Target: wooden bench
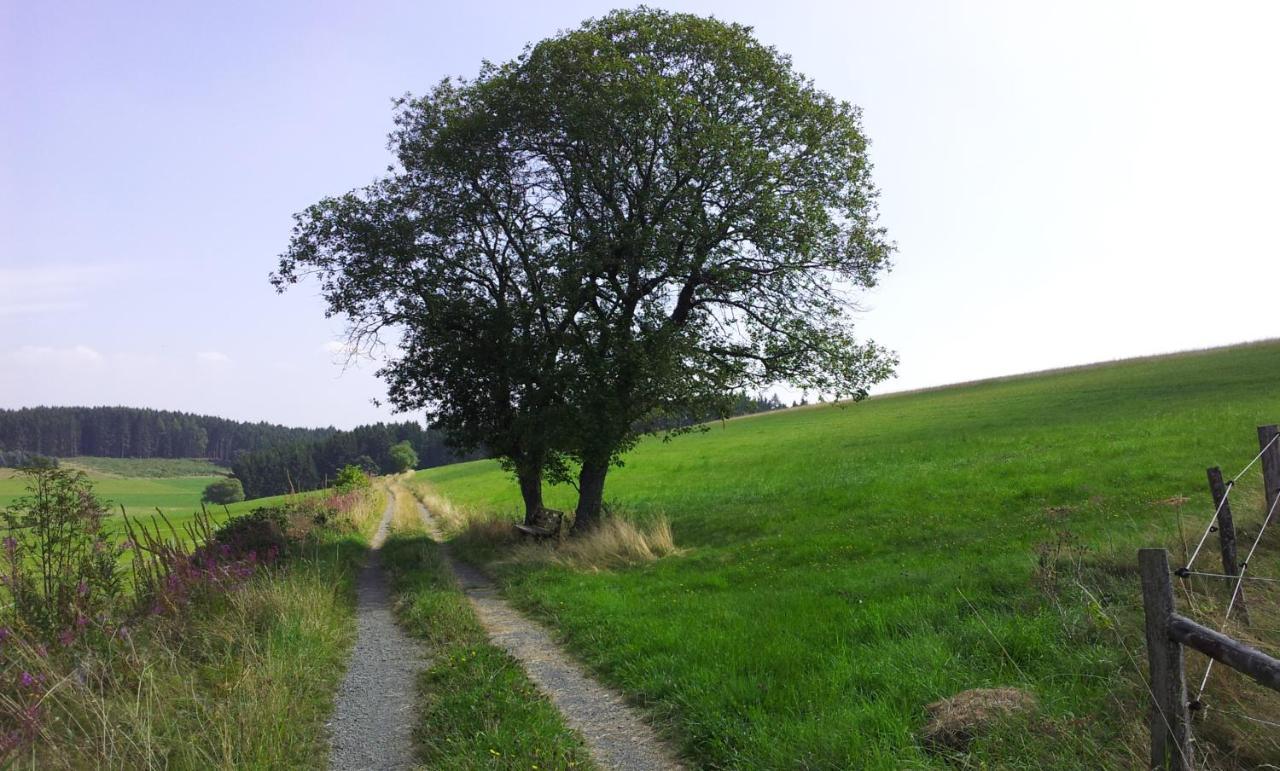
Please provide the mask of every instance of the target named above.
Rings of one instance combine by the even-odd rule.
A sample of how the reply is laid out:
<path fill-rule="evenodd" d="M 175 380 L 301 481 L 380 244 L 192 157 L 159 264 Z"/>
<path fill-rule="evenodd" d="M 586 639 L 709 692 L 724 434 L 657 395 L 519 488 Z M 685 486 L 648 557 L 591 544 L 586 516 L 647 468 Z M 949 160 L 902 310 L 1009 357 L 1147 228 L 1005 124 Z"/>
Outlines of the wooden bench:
<path fill-rule="evenodd" d="M 559 537 L 564 519 L 564 512 L 546 508 L 542 508 L 533 515 L 531 524 L 522 523 L 514 525 L 517 530 L 536 539 L 543 538 Z"/>

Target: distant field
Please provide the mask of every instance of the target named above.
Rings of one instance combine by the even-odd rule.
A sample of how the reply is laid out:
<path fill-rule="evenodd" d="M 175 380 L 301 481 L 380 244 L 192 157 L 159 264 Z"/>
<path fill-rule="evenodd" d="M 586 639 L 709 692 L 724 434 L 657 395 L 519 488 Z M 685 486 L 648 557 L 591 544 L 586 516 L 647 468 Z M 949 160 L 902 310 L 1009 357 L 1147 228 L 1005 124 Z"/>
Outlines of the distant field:
<path fill-rule="evenodd" d="M 61 459 L 60 463 L 65 466 L 81 469 L 92 475 L 111 476 L 135 478 L 158 478 L 225 475 L 230 473 L 228 468 L 202 458 L 113 458 L 81 456 Z"/>
<path fill-rule="evenodd" d="M 217 477 L 213 474 L 226 471 L 207 461 L 195 459 L 120 459 L 79 457 L 62 460 L 62 466 L 84 470 L 92 481 L 97 495 L 111 504 L 114 519 L 118 521 L 121 505 L 132 516 L 146 519 L 155 516 L 158 509 L 176 525 L 187 520 L 201 508 L 201 496 L 205 487 Z M 0 469 L 0 508 L 4 508 L 26 493 L 25 482 L 19 473 L 12 469 Z M 246 501 L 226 507 L 232 514 L 246 512 L 257 506 L 270 505 L 281 500 L 287 496 L 277 496 Z M 210 508 L 215 520 L 225 517 L 224 507 L 214 506 Z"/>
<path fill-rule="evenodd" d="M 738 419 L 670 442 L 644 441 L 610 477 L 606 499 L 635 517 L 666 514 L 685 553 L 642 568 L 584 573 L 563 567 L 494 565 L 510 598 L 556 626 L 573 651 L 663 723 L 698 768 L 947 768 L 946 758 L 926 752 L 916 738 L 929 703 L 969 688 L 1012 685 L 1030 689 L 1041 700 L 1041 715 L 976 741 L 964 768 L 1130 768 L 1143 766 L 1146 702 L 1136 661 L 1144 661 L 1135 548 L 1193 542 L 1211 513 L 1203 469 L 1216 463 L 1233 474 L 1257 452 L 1255 426 L 1280 421 L 1280 342 L 1266 343 L 882 397 L 851 406 L 817 406 Z M 515 484 L 492 462 L 473 462 L 418 473 L 456 503 L 515 514 L 519 499 Z M 1197 726 L 1216 768 L 1251 768 L 1280 760 L 1280 735 L 1211 713 Z M 1216 672 L 1208 697 L 1216 704 L 1275 719 L 1280 699 L 1236 702 L 1231 673 Z M 1256 589 L 1255 639 L 1280 646 L 1280 591 Z M 1260 484 L 1255 468 L 1232 498 L 1249 539 L 1260 521 Z M 1256 557 L 1258 575 L 1280 575 L 1279 533 Z M 1212 620 L 1221 593 L 1209 591 L 1196 596 L 1196 612 Z M 573 491 L 555 487 L 547 505 L 572 508 Z M 1193 678 L 1204 660 L 1189 653 Z"/>
<path fill-rule="evenodd" d="M 92 475 L 95 489 L 100 497 L 110 501 L 117 510 L 123 505 L 132 514 L 152 513 L 159 507 L 165 514 L 200 508 L 200 497 L 205 487 L 212 481 L 212 477 L 129 478 Z M 0 478 L 0 507 L 8 505 L 17 497 L 25 494 L 25 485 L 21 477 L 6 474 L 6 478 Z"/>

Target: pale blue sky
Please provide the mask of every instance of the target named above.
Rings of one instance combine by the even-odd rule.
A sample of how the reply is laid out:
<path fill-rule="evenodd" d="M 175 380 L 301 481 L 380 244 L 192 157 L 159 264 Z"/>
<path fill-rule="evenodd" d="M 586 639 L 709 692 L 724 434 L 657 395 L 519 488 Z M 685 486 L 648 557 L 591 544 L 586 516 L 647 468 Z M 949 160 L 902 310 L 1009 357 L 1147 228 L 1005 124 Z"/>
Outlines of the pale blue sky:
<path fill-rule="evenodd" d="M 0 406 L 121 403 L 299 424 L 349 426 L 390 415 L 368 401 L 384 393 L 368 365 L 346 372 L 332 350 L 343 325 L 325 318 L 311 286 L 276 297 L 265 279 L 288 238 L 291 214 L 318 199 L 369 182 L 386 166 L 391 97 L 424 90 L 445 75 L 474 75 L 481 59 L 509 59 L 525 44 L 618 6 L 612 2 L 79 3 L 0 1 Z M 1280 69 L 1280 5 L 1270 3 L 760 2 L 654 2 L 749 24 L 826 90 L 863 107 L 885 224 L 900 247 L 896 269 L 867 300 L 862 329 L 901 354 L 900 376 L 881 391 L 1280 335 L 1280 266 L 1272 223 L 1280 209 L 1280 107 L 1273 82 Z"/>

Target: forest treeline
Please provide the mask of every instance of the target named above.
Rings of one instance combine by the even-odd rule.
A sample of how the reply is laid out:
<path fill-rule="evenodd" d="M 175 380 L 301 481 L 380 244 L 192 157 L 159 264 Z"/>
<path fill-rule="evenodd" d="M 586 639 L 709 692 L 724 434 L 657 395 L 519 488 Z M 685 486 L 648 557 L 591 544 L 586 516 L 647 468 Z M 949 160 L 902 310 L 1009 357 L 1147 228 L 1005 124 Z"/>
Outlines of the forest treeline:
<path fill-rule="evenodd" d="M 137 458 L 206 458 L 227 463 L 242 454 L 281 444 L 323 440 L 335 434 L 335 428 L 292 428 L 263 422 L 251 423 L 181 412 L 129 407 L 36 407 L 16 409 L 0 409 L 0 449 L 60 457 L 87 456 Z"/>
<path fill-rule="evenodd" d="M 395 468 L 390 449 L 397 443 L 407 441 L 417 454 L 419 468 L 427 468 L 475 458 L 481 455 L 459 456 L 446 446 L 440 433 L 412 422 L 360 426 L 350 431 L 339 431 L 319 441 L 288 443 L 241 455 L 232 462 L 233 475 L 243 484 L 246 497 L 253 498 L 327 487 L 345 465 L 357 465 L 372 473 L 386 472 Z"/>
<path fill-rule="evenodd" d="M 207 458 L 229 464 L 249 499 L 325 487 L 345 465 L 357 465 L 375 474 L 395 467 L 389 454 L 393 445 L 406 440 L 418 455 L 418 468 L 427 468 L 486 456 L 484 452 L 461 455 L 447 446 L 442 433 L 413 422 L 364 425 L 351 430 L 291 428 L 267 423 L 246 423 L 222 418 L 153 409 L 121 407 L 36 407 L 0 411 L 0 466 L 21 466 L 33 463 L 35 459 L 80 456 L 139 458 Z M 729 412 L 735 416 L 784 408 L 778 398 L 741 394 Z M 698 422 L 688 417 L 657 419 L 664 429 Z"/>

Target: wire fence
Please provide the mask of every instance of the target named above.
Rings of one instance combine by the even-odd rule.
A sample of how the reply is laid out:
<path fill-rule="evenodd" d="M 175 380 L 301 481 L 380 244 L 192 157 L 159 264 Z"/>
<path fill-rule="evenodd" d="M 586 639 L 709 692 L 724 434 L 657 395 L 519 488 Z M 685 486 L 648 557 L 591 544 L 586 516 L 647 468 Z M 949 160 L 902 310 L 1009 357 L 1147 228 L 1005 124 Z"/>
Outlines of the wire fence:
<path fill-rule="evenodd" d="M 1166 551 L 1145 549 L 1139 553 L 1142 568 L 1152 697 L 1159 720 L 1152 723 L 1152 764 L 1182 769 L 1195 768 L 1189 712 L 1212 711 L 1229 718 L 1272 727 L 1280 727 L 1272 714 L 1264 717 L 1205 703 L 1204 696 L 1216 663 L 1221 662 L 1280 692 L 1280 661 L 1226 635 L 1234 611 L 1241 610 L 1243 623 L 1249 623 L 1243 598 L 1245 581 L 1261 584 L 1280 583 L 1280 577 L 1249 575 L 1259 548 L 1280 506 L 1280 433 L 1275 426 L 1259 427 L 1259 452 L 1237 473 L 1224 483 L 1219 469 L 1209 468 L 1209 482 L 1216 506 L 1185 565 L 1170 571 Z M 1175 614 L 1171 580 L 1172 575 L 1184 580 L 1195 577 L 1227 581 L 1232 593 L 1216 630 Z M 1243 560 L 1237 560 L 1234 525 L 1229 500 L 1239 481 L 1261 461 L 1264 492 L 1264 517 Z M 1209 658 L 1194 697 L 1188 701 L 1182 650 L 1184 645 L 1205 654 Z M 1218 532 L 1224 571 L 1196 570 L 1196 563 L 1213 532 Z"/>

